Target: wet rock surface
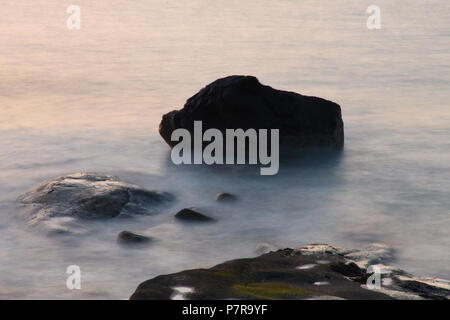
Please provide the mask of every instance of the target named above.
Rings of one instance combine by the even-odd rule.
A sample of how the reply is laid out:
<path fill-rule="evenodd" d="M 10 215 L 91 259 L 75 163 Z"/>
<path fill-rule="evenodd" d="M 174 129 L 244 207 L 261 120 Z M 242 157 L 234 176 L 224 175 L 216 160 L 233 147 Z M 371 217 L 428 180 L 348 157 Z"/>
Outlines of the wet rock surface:
<path fill-rule="evenodd" d="M 31 224 L 35 224 L 54 217 L 69 217 L 86 220 L 93 219 L 107 219 L 122 216 L 130 216 L 138 214 L 150 214 L 158 212 L 161 206 L 169 203 L 175 199 L 170 193 L 146 190 L 138 186 L 121 181 L 109 175 L 90 173 L 77 173 L 51 179 L 39 185 L 27 193 L 19 197 L 19 201 L 24 204 Z"/>
<path fill-rule="evenodd" d="M 400 288 L 408 292 L 412 292 L 418 295 L 423 298 L 437 300 L 450 300 L 450 282 L 445 280 L 439 279 L 432 279 L 426 278 L 418 279 L 411 276 L 400 275 L 394 278 L 394 284 Z"/>
<path fill-rule="evenodd" d="M 297 93 L 278 90 L 261 84 L 255 77 L 234 75 L 219 79 L 211 83 L 187 100 L 182 110 L 175 110 L 164 115 L 160 124 L 159 131 L 162 137 L 170 146 L 174 146 L 177 142 L 171 141 L 171 133 L 178 128 L 183 128 L 193 133 L 194 120 L 202 120 L 203 130 L 215 128 L 224 133 L 226 129 L 280 129 L 280 146 L 299 148 L 324 146 L 341 148 L 344 143 L 344 132 L 340 106 L 333 102 L 321 98 L 306 96 Z"/>
<path fill-rule="evenodd" d="M 131 297 L 131 299 L 268 299 L 422 299 L 446 299 L 450 296 L 449 285 L 448 281 L 436 279 L 432 282 L 413 277 L 400 270 L 379 265 L 383 271 L 381 277 L 383 284 L 381 288 L 369 289 L 366 285 L 367 277 L 367 263 L 375 260 L 376 252 L 383 251 L 379 245 L 360 251 L 320 244 L 308 246 L 296 249 L 284 249 L 262 255 L 256 258 L 232 260 L 215 266 L 209 269 L 198 269 L 188 270 L 173 274 L 163 275 L 141 283 Z M 361 260 L 351 260 L 357 254 Z"/>
<path fill-rule="evenodd" d="M 197 211 L 197 209 L 193 208 L 186 208 L 181 210 L 175 215 L 176 219 L 188 222 L 212 222 L 216 220 L 203 214 Z"/>

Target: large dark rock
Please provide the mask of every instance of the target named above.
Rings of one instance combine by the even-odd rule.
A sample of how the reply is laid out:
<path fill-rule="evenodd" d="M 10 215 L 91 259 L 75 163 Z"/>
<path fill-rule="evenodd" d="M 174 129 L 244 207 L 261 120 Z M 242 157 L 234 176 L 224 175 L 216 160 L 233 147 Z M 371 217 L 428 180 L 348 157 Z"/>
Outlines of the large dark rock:
<path fill-rule="evenodd" d="M 32 224 L 56 217 L 68 217 L 84 219 L 111 218 L 121 216 L 128 216 L 136 214 L 148 214 L 157 212 L 161 205 L 166 204 L 173 200 L 173 196 L 167 192 L 151 191 L 143 189 L 138 186 L 123 182 L 109 175 L 84 173 L 78 173 L 50 179 L 18 198 L 25 205 Z"/>
<path fill-rule="evenodd" d="M 193 134 L 193 121 L 202 120 L 203 129 L 216 128 L 223 132 L 227 129 L 280 129 L 280 147 L 298 148 L 322 146 L 341 148 L 344 143 L 344 132 L 340 106 L 333 102 L 321 98 L 301 95 L 297 93 L 278 90 L 261 84 L 254 76 L 230 76 L 215 81 L 202 89 L 195 95 L 187 100 L 183 109 L 172 111 L 164 115 L 159 128 L 160 134 L 171 147 L 178 143 L 171 141 L 171 133 L 178 128 L 186 128 Z"/>
<path fill-rule="evenodd" d="M 303 299 L 325 298 L 344 299 L 392 299 L 388 295 L 362 288 L 360 284 L 331 268 L 332 264 L 345 262 L 345 258 L 339 255 L 325 255 L 329 263 L 323 264 L 317 264 L 318 260 L 324 259 L 324 255 L 308 254 L 302 254 L 291 249 L 285 249 L 275 252 L 271 252 L 252 259 L 241 259 L 229 261 L 207 269 L 198 269 L 183 271 L 178 273 L 160 276 L 144 282 L 139 286 L 130 299 L 183 299 L 194 300 L 211 299 L 215 300 L 230 299 Z"/>
<path fill-rule="evenodd" d="M 391 248 L 376 244 L 362 250 L 356 250 L 332 246 L 325 244 L 312 244 L 295 249 L 285 249 L 267 253 L 255 258 L 233 260 L 215 266 L 209 269 L 194 269 L 166 275 L 161 275 L 141 283 L 131 297 L 133 299 L 273 299 L 448 299 L 450 295 L 450 282 L 442 279 L 416 278 L 399 269 L 379 264 L 380 288 L 368 288 L 367 283 L 374 271 L 368 271 L 368 267 L 374 263 L 387 262 L 390 258 Z"/>

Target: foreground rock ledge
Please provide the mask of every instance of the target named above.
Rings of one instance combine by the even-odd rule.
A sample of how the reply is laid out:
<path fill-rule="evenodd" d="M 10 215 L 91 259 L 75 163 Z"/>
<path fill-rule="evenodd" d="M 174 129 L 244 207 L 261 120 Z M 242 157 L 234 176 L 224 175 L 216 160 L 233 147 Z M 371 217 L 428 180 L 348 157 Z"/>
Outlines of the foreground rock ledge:
<path fill-rule="evenodd" d="M 161 205 L 171 202 L 174 198 L 170 193 L 146 190 L 138 186 L 121 181 L 114 177 L 109 175 L 93 173 L 77 173 L 53 178 L 39 185 L 19 198 L 20 202 L 25 205 L 31 225 L 51 218 L 64 217 L 82 219 L 90 219 L 109 218 L 139 214 L 148 214 L 157 212 Z"/>
<path fill-rule="evenodd" d="M 208 269 L 195 269 L 167 275 L 162 275 L 140 284 L 130 299 L 190 299 L 194 300 L 211 299 L 396 299 L 447 299 L 450 294 L 449 281 L 435 279 L 418 279 L 402 271 L 380 265 L 383 283 L 381 289 L 370 290 L 365 287 L 369 274 L 365 273 L 367 266 L 391 257 L 392 251 L 381 246 L 374 246 L 366 250 L 352 250 L 320 244 L 294 249 L 285 249 L 265 254 L 256 258 L 232 260 Z"/>
<path fill-rule="evenodd" d="M 172 111 L 164 115 L 160 124 L 159 131 L 161 135 L 170 146 L 174 146 L 176 142 L 171 141 L 171 135 L 174 130 L 180 128 L 188 129 L 193 135 L 194 120 L 201 120 L 203 125 L 203 131 L 214 127 L 224 133 L 226 129 L 280 129 L 280 146 L 289 148 L 318 147 L 324 146 L 341 148 L 344 143 L 344 129 L 340 105 L 321 98 L 301 95 L 297 93 L 278 90 L 261 84 L 255 77 L 234 75 L 219 79 L 208 85 L 188 100 L 182 109 Z"/>

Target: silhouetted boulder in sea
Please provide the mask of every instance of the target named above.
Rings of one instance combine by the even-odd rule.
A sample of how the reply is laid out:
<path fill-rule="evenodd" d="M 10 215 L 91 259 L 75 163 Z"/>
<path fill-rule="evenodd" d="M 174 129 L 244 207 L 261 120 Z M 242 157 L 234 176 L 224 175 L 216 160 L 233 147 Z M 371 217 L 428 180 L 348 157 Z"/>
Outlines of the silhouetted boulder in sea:
<path fill-rule="evenodd" d="M 174 146 L 177 142 L 171 141 L 171 133 L 178 128 L 185 128 L 193 134 L 195 120 L 202 120 L 203 129 L 216 128 L 224 133 L 226 129 L 280 129 L 280 148 L 285 147 L 299 149 L 307 147 L 318 147 L 322 146 L 340 148 L 344 145 L 344 132 L 340 106 L 333 102 L 321 98 L 301 95 L 297 93 L 278 90 L 261 84 L 254 76 L 239 76 L 235 75 L 216 80 L 188 99 L 184 106 L 181 110 L 174 110 L 164 115 L 160 124 L 159 131 L 161 135 L 170 146 Z"/>
<path fill-rule="evenodd" d="M 87 219 L 112 218 L 122 216 L 130 216 L 136 214 L 149 214 L 158 212 L 161 206 L 170 202 L 175 198 L 170 193 L 145 190 L 136 185 L 123 182 L 109 175 L 85 173 L 77 173 L 51 179 L 41 184 L 19 198 L 29 212 L 30 218 L 30 223 L 34 224 L 54 217 L 67 217 Z"/>
<path fill-rule="evenodd" d="M 160 299 L 212 300 L 233 299 L 304 299 L 309 300 L 328 299 L 376 299 L 448 299 L 450 295 L 449 281 L 439 279 L 417 278 L 401 270 L 381 264 L 377 264 L 379 271 L 379 287 L 370 287 L 366 284 L 372 284 L 370 277 L 375 271 L 367 269 L 371 265 L 384 261 L 391 255 L 393 249 L 377 244 L 363 250 L 355 250 L 323 244 L 314 244 L 294 249 L 286 249 L 270 252 L 255 258 L 231 260 L 207 269 L 194 269 L 166 275 L 161 275 L 140 284 L 130 299 L 147 299 L 151 300 Z"/>

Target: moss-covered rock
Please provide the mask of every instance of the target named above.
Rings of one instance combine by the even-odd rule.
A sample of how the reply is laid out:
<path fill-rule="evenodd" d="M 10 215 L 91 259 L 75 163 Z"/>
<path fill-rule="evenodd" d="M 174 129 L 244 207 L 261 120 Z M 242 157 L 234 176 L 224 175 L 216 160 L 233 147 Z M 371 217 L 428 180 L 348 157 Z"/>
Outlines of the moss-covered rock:
<path fill-rule="evenodd" d="M 198 269 L 183 271 L 179 273 L 159 276 L 143 283 L 136 290 L 130 299 L 173 299 L 176 293 L 176 298 L 193 299 L 306 299 L 323 296 L 329 296 L 347 299 L 391 299 L 388 295 L 362 288 L 360 283 L 348 277 L 348 270 L 342 266 L 348 263 L 343 256 L 336 254 L 305 254 L 291 249 L 285 249 L 275 252 L 271 252 L 252 259 L 241 259 L 229 261 L 208 269 Z M 177 288 L 190 288 L 186 293 L 180 296 Z M 351 265 L 351 270 L 355 276 L 355 265 Z M 328 263 L 318 262 L 324 259 L 325 255 Z M 314 266 L 303 269 L 303 265 Z"/>
<path fill-rule="evenodd" d="M 131 297 L 131 299 L 262 299 L 266 300 L 287 299 L 443 299 L 450 298 L 450 281 L 441 279 L 417 278 L 399 269 L 383 265 L 394 257 L 394 249 L 376 243 L 363 250 L 356 250 L 337 247 L 325 244 L 312 244 L 295 249 L 285 249 L 267 253 L 255 258 L 232 260 L 207 269 L 198 269 L 183 271 L 178 273 L 160 276 L 142 283 Z M 381 286 L 375 287 L 367 285 L 376 266 Z"/>

